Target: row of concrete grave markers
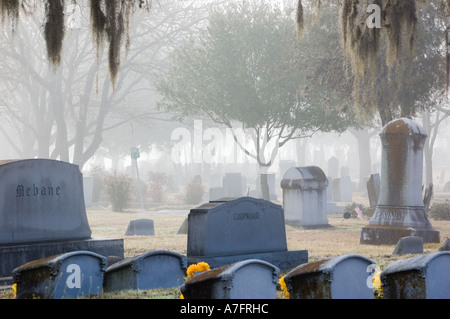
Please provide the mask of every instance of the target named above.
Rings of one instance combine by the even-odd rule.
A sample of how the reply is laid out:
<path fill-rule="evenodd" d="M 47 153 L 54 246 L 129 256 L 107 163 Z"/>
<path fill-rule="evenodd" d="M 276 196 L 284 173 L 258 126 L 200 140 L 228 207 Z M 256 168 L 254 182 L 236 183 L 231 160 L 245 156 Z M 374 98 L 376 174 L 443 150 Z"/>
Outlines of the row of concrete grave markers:
<path fill-rule="evenodd" d="M 77 251 L 31 262 L 14 269 L 14 279 L 17 284 L 17 298 L 48 298 L 46 299 L 73 298 L 122 290 L 144 290 L 148 289 L 180 287 L 180 293 L 187 299 L 276 299 L 280 272 L 279 268 L 265 261 L 254 259 L 248 259 L 196 274 L 185 282 L 186 257 L 170 251 L 156 251 L 143 254 L 133 258 L 125 259 L 108 267 L 106 257 L 87 251 Z M 361 255 L 349 254 L 300 265 L 289 271 L 283 278 L 291 299 L 374 299 L 373 279 L 378 267 L 374 261 Z M 379 274 L 385 299 L 440 298 L 450 299 L 450 250 L 407 258 L 391 263 Z"/>

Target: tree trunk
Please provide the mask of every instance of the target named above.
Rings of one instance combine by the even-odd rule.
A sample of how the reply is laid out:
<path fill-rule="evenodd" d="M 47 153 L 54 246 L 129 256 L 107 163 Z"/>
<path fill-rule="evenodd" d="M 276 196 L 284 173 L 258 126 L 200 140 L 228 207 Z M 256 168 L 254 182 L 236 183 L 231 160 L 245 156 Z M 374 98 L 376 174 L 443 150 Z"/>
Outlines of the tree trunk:
<path fill-rule="evenodd" d="M 261 193 L 263 199 L 266 200 L 270 201 L 270 193 L 268 184 L 268 180 L 267 176 L 269 176 L 265 173 L 261 173 L 260 175 L 260 179 Z"/>

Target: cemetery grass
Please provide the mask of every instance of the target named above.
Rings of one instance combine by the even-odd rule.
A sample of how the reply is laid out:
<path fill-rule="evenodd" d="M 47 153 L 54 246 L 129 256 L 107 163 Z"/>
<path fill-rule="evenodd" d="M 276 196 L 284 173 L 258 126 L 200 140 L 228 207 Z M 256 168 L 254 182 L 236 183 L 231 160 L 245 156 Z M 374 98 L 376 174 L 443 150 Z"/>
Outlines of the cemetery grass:
<path fill-rule="evenodd" d="M 114 212 L 109 209 L 88 209 L 87 214 L 93 238 L 122 238 L 124 242 L 124 257 L 132 257 L 152 250 L 167 250 L 186 255 L 187 243 L 187 234 L 176 234 L 188 214 L 176 214 L 162 210 L 170 208 L 164 207 L 158 207 L 151 211 L 127 210 L 123 212 Z M 359 243 L 361 227 L 368 225 L 368 216 L 362 220 L 356 218 L 344 219 L 342 214 L 332 214 L 328 216 L 329 224 L 334 228 L 324 229 L 305 230 L 286 225 L 286 237 L 289 250 L 308 250 L 308 262 L 310 262 L 346 254 L 358 254 L 368 257 L 375 261 L 381 270 L 394 261 L 410 257 L 413 255 L 397 256 L 392 254 L 396 245 L 363 245 Z M 159 289 L 139 291 L 125 291 L 114 293 L 106 293 L 89 297 L 91 299 L 177 299 L 181 296 L 179 288 Z M 152 219 L 154 222 L 155 236 L 124 236 L 129 221 L 142 218 Z M 450 221 L 431 219 L 433 227 L 440 231 L 441 242 L 434 244 L 424 244 L 424 253 L 436 252 L 444 241 L 450 237 Z M 0 290 L 0 299 L 13 299 L 12 289 Z M 173 207 L 169 209 L 182 209 L 187 210 L 191 207 Z M 285 298 L 283 293 L 279 290 L 278 298 Z"/>

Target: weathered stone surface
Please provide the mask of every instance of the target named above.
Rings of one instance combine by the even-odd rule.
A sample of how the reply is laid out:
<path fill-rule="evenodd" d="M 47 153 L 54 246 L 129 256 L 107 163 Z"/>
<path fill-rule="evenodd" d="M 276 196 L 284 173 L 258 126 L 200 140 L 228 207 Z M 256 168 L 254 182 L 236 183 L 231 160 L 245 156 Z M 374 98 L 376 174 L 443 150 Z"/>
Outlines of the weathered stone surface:
<path fill-rule="evenodd" d="M 360 242 L 364 244 L 396 244 L 400 238 L 408 236 L 418 236 L 423 238 L 424 242 L 439 242 L 439 231 L 433 229 L 427 216 L 422 198 L 423 145 L 427 137 L 426 133 L 420 125 L 410 119 L 402 118 L 390 122 L 383 128 L 380 134 L 382 145 L 382 162 L 380 182 L 380 193 L 376 209 L 369 221 L 369 225 L 362 229 Z M 399 233 L 398 229 L 403 229 Z"/>
<path fill-rule="evenodd" d="M 450 264 L 450 252 L 444 251 L 435 253 L 423 255 L 396 261 L 390 264 L 381 272 L 380 277 L 382 283 L 384 296 L 385 299 L 446 299 L 450 298 Z"/>
<path fill-rule="evenodd" d="M 200 261 L 206 262 L 212 267 L 218 267 L 247 259 L 258 259 L 273 263 L 276 267 L 290 268 L 307 261 L 307 251 L 287 251 L 287 245 L 284 218 L 284 212 L 282 207 L 265 200 L 248 197 L 244 197 L 236 199 L 223 199 L 219 201 L 211 201 L 191 210 L 188 216 L 188 231 L 187 252 L 188 264 L 196 263 Z"/>
<path fill-rule="evenodd" d="M 329 181 L 322 170 L 319 167 L 312 166 L 308 167 L 294 167 L 289 169 L 285 174 L 281 183 L 281 187 L 283 190 L 283 205 L 285 216 L 285 220 L 287 224 L 304 228 L 324 228 L 331 227 L 328 222 L 327 215 L 327 189 Z"/>
<path fill-rule="evenodd" d="M 276 299 L 276 286 L 280 270 L 272 264 L 259 260 L 254 260 L 250 259 L 210 270 L 196 275 L 182 286 L 181 290 L 185 299 Z"/>
<path fill-rule="evenodd" d="M 400 239 L 395 248 L 393 252 L 394 255 L 418 254 L 423 254 L 423 237 L 409 236 L 409 237 L 405 237 Z"/>
<path fill-rule="evenodd" d="M 180 286 L 184 281 L 184 275 L 187 266 L 186 257 L 174 252 L 158 250 L 160 251 L 152 251 L 132 258 L 128 258 L 118 262 L 108 267 L 105 273 L 104 290 L 108 292 L 115 291 L 132 289 L 133 290 L 141 290 L 163 288 L 165 289 Z"/>
<path fill-rule="evenodd" d="M 154 225 L 154 221 L 150 219 L 139 219 L 135 220 L 130 220 L 129 224 L 125 233 L 126 236 L 151 236 L 155 235 Z"/>
<path fill-rule="evenodd" d="M 13 272 L 13 279 L 17 286 L 17 293 L 16 298 L 20 299 L 37 298 L 50 299 L 73 298 L 101 293 L 103 288 L 103 274 L 106 268 L 107 261 L 106 257 L 87 251 L 77 251 L 32 261 L 17 268 Z"/>
<path fill-rule="evenodd" d="M 371 280 L 375 262 L 361 255 L 350 254 L 301 265 L 287 273 L 284 278 L 291 299 L 373 299 L 373 287 L 367 283 Z"/>
<path fill-rule="evenodd" d="M 77 165 L 54 160 L 42 159 L 28 159 L 30 160 L 7 161 L 0 162 L 0 213 L 0 244 L 8 244 L 54 240 L 73 240 L 90 238 L 91 233 L 86 214 L 83 189 L 82 175 Z"/>

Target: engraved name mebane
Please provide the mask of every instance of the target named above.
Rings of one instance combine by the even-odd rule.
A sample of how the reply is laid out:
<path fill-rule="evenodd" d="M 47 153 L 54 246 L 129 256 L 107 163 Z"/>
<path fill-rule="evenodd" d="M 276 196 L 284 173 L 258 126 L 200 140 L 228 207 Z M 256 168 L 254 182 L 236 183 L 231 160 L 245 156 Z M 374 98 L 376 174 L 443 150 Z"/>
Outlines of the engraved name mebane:
<path fill-rule="evenodd" d="M 29 159 L 25 160 L 0 161 L 0 244 L 4 244 L 58 240 L 90 239 L 91 233 L 86 214 L 83 191 L 82 175 L 77 165 L 55 160 L 41 159 Z"/>

